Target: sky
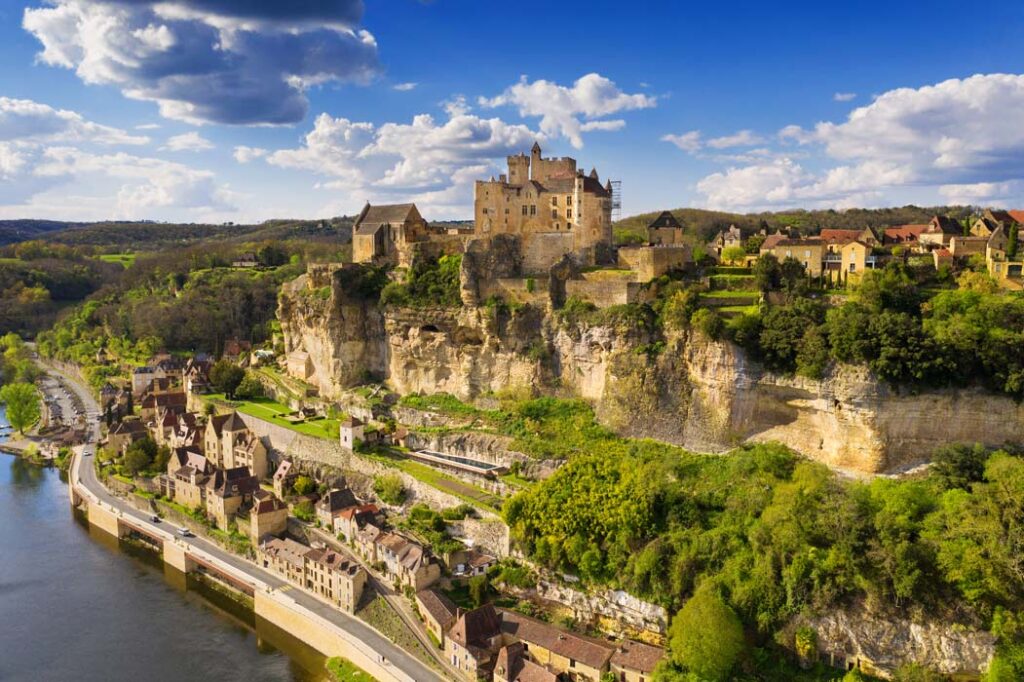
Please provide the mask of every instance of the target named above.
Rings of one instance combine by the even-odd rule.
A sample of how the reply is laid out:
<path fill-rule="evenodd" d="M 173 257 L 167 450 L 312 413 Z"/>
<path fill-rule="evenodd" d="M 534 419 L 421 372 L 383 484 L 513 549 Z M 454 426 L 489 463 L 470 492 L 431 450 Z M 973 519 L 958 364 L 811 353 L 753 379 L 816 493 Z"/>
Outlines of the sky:
<path fill-rule="evenodd" d="M 273 218 L 321 218 L 358 213 L 363 204 L 415 201 L 428 220 L 471 218 L 474 181 L 503 173 L 506 157 L 540 143 L 546 156 L 574 156 L 582 169 L 622 182 L 623 215 L 683 206 L 742 211 L 961 203 L 1024 207 L 1024 56 L 1019 48 L 1024 2 L 731 2 L 499 2 L 467 0 L 0 0 L 0 217 L 72 220 L 135 219 L 196 222 L 256 222 Z"/>

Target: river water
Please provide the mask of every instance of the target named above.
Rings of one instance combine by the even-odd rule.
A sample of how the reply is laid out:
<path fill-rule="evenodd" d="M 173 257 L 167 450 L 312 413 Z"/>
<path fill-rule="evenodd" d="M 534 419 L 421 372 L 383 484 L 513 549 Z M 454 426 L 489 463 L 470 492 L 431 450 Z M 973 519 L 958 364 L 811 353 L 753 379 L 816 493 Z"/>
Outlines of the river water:
<path fill-rule="evenodd" d="M 167 567 L 152 553 L 120 542 L 99 530 L 92 529 L 70 508 L 66 486 L 56 469 L 41 469 L 8 455 L 0 455 L 0 682 L 77 682 L 144 681 L 190 682 L 199 680 L 324 682 L 323 657 L 274 626 L 257 619 L 234 602 Z"/>

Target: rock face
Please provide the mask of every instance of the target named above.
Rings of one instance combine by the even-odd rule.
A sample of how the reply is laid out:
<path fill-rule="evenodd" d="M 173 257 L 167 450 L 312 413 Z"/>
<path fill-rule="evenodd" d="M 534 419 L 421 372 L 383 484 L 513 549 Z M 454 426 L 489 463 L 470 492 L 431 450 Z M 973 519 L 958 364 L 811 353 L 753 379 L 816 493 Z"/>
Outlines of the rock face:
<path fill-rule="evenodd" d="M 966 628 L 955 629 L 936 621 L 914 622 L 900 618 L 874 614 L 860 606 L 837 610 L 816 618 L 800 619 L 800 625 L 810 626 L 817 635 L 819 656 L 825 661 L 845 667 L 852 664 L 871 674 L 889 678 L 902 664 L 913 662 L 940 674 L 977 677 L 986 670 L 994 654 L 996 641 L 990 633 Z"/>
<path fill-rule="evenodd" d="M 734 346 L 683 333 L 662 338 L 626 325 L 564 324 L 557 314 L 532 304 L 511 311 L 494 306 L 467 306 L 457 309 L 380 309 L 376 303 L 354 296 L 343 270 L 321 267 L 284 287 L 278 309 L 287 350 L 304 349 L 316 367 L 311 381 L 328 397 L 370 375 L 385 379 L 398 393 L 450 393 L 466 400 L 513 387 L 581 397 L 594 403 L 599 420 L 624 435 L 653 437 L 699 451 L 720 452 L 747 441 L 777 440 L 834 468 L 855 473 L 893 473 L 926 461 L 935 448 L 954 442 L 980 442 L 990 446 L 1024 442 L 1024 407 L 1008 398 L 975 390 L 945 390 L 918 394 L 902 393 L 878 382 L 863 368 L 839 366 L 819 382 L 767 373 Z"/>

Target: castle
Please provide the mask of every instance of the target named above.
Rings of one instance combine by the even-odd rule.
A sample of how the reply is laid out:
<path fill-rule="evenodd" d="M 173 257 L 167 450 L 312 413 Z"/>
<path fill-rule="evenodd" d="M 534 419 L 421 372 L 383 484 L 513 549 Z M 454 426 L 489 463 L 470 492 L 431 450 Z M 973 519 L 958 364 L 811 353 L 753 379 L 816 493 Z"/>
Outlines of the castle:
<path fill-rule="evenodd" d="M 582 264 L 594 265 L 612 245 L 612 193 L 610 181 L 602 186 L 595 169 L 588 175 L 577 169 L 576 160 L 570 157 L 542 158 L 540 144 L 534 143 L 530 156 L 520 154 L 507 157 L 508 172 L 497 179 L 475 182 L 474 234 L 479 237 L 490 237 L 501 234 L 516 235 L 520 241 L 524 270 L 536 272 L 545 271 L 567 253 L 574 253 Z"/>

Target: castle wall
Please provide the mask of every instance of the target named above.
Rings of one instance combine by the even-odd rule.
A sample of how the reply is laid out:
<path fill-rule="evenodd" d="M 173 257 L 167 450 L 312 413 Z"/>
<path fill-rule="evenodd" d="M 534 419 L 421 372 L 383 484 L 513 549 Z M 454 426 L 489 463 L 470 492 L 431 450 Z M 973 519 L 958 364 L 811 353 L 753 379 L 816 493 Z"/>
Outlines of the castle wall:
<path fill-rule="evenodd" d="M 591 302 L 599 308 L 604 308 L 616 305 L 623 305 L 640 301 L 643 293 L 643 288 L 641 283 L 624 279 L 573 279 L 565 282 L 565 292 L 567 297 L 574 297 Z"/>
<path fill-rule="evenodd" d="M 637 281 L 648 281 L 664 274 L 673 269 L 681 269 L 692 261 L 691 250 L 688 246 L 648 246 L 620 247 L 618 251 L 618 267 L 634 270 Z"/>
<path fill-rule="evenodd" d="M 548 272 L 552 266 L 560 260 L 564 254 L 573 252 L 576 248 L 575 237 L 572 232 L 561 232 L 557 233 L 548 232 L 522 235 L 522 253 L 523 259 L 522 266 L 524 273 L 535 274 L 543 274 Z M 593 263 L 583 263 L 588 265 Z"/>

